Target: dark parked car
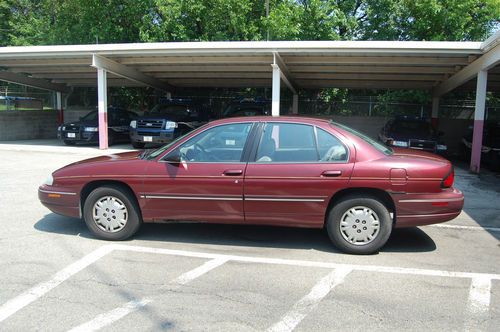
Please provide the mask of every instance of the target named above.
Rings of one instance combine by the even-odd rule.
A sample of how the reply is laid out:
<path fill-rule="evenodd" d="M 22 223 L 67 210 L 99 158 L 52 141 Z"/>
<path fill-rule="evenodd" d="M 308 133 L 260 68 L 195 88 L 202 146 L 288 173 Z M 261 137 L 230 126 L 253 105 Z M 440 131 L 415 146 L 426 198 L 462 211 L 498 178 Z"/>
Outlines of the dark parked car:
<path fill-rule="evenodd" d="M 269 100 L 260 98 L 244 98 L 239 100 L 234 101 L 228 106 L 226 108 L 222 114 L 222 118 L 236 117 L 247 116 L 254 116 L 271 115 L 271 103 Z"/>
<path fill-rule="evenodd" d="M 453 188 L 454 174 L 451 162 L 437 155 L 417 150 L 389 148 L 345 126 L 320 119 L 285 117 L 247 117 L 213 121 L 181 138 L 156 150 L 135 151 L 85 160 L 56 170 L 39 189 L 39 198 L 43 204 L 55 213 L 84 219 L 90 230 L 99 238 L 110 240 L 121 240 L 131 237 L 144 222 L 201 221 L 218 223 L 250 224 L 318 228 L 325 227 L 334 245 L 346 252 L 362 254 L 372 253 L 380 249 L 387 241 L 393 228 L 432 224 L 448 221 L 459 215 L 464 203 L 463 193 Z"/>
<path fill-rule="evenodd" d="M 93 111 L 82 117 L 78 121 L 66 123 L 58 127 L 57 137 L 62 140 L 67 145 L 74 145 L 77 143 L 98 143 L 99 139 L 98 126 L 98 111 Z M 109 107 L 107 115 L 108 119 L 108 144 L 111 145 L 117 142 L 129 142 L 129 125 L 131 121 L 137 117 L 137 114 L 125 110 L 121 108 Z"/>
<path fill-rule="evenodd" d="M 447 151 L 447 147 L 441 140 L 442 133 L 437 131 L 432 125 L 432 124 L 424 119 L 413 117 L 408 117 L 404 116 L 388 121 L 379 134 L 380 140 L 389 146 L 422 150 L 440 154 L 445 154 Z"/>
<path fill-rule="evenodd" d="M 500 171 L 500 122 L 496 121 L 486 121 L 484 125 L 481 154 L 481 161 L 490 166 L 494 170 Z M 462 139 L 462 150 L 466 159 L 470 159 L 471 152 L 472 148 L 473 128 L 471 125 Z"/>
<path fill-rule="evenodd" d="M 143 116 L 134 121 L 130 122 L 130 140 L 134 148 L 144 148 L 145 144 L 150 143 L 158 145 L 170 142 L 207 122 L 210 114 L 201 105 L 189 99 L 164 99 L 150 111 L 145 113 Z"/>

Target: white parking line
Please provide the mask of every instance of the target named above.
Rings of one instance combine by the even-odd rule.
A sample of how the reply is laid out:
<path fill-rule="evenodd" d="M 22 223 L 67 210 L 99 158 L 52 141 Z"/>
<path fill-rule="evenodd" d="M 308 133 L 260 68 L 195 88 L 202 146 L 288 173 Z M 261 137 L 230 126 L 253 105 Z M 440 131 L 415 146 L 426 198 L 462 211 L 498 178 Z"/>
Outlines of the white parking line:
<path fill-rule="evenodd" d="M 108 326 L 129 314 L 138 310 L 154 300 L 151 298 L 144 298 L 139 301 L 130 301 L 122 306 L 103 314 L 98 315 L 94 319 L 76 327 L 70 330 L 70 332 L 76 332 L 97 331 L 104 327 Z M 192 270 L 191 270 L 172 280 L 169 284 L 184 285 L 188 283 L 219 266 L 223 265 L 228 260 L 221 258 L 215 258 Z M 164 286 L 159 289 L 166 288 Z"/>
<path fill-rule="evenodd" d="M 494 232 L 500 232 L 500 228 L 496 227 L 490 227 L 472 226 L 456 225 L 438 224 L 435 224 L 431 225 L 427 225 L 426 227 L 446 228 L 452 229 L 469 230 L 479 231 L 484 230 Z"/>
<path fill-rule="evenodd" d="M 294 304 L 293 308 L 289 312 L 283 316 L 281 320 L 268 329 L 267 332 L 288 332 L 294 330 L 297 325 L 312 311 L 313 311 L 322 299 L 336 286 L 344 282 L 345 278 L 352 270 L 348 268 L 340 268 L 333 271 L 319 281 L 312 289 L 309 294 L 308 294 Z"/>
<path fill-rule="evenodd" d="M 478 277 L 472 279 L 470 288 L 469 292 L 468 305 L 468 314 L 465 325 L 465 330 L 478 330 L 478 323 L 485 319 L 488 313 L 491 299 L 491 294 L 492 280 L 486 277 Z"/>
<path fill-rule="evenodd" d="M 8 301 L 0 307 L 0 323 L 18 311 L 39 298 L 69 278 L 90 265 L 114 250 L 113 246 L 106 245 L 101 247 L 56 273 L 50 280 L 41 283 L 28 290 L 16 297 Z"/>
<path fill-rule="evenodd" d="M 124 317 L 129 314 L 138 310 L 147 304 L 152 301 L 148 299 L 144 299 L 139 301 L 131 301 L 120 307 L 103 314 L 98 315 L 97 317 L 90 321 L 74 328 L 68 332 L 85 332 L 96 331 Z"/>

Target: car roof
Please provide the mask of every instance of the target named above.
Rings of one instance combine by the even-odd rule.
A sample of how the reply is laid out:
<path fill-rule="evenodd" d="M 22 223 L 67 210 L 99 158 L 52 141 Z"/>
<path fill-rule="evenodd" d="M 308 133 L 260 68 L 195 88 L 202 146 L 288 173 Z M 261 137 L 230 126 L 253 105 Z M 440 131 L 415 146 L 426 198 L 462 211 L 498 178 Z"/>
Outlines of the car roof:
<path fill-rule="evenodd" d="M 221 119 L 210 122 L 212 124 L 224 124 L 228 123 L 249 122 L 279 122 L 302 123 L 314 125 L 320 125 L 331 122 L 327 119 L 316 118 L 297 116 L 249 116 L 247 117 L 236 117 Z"/>

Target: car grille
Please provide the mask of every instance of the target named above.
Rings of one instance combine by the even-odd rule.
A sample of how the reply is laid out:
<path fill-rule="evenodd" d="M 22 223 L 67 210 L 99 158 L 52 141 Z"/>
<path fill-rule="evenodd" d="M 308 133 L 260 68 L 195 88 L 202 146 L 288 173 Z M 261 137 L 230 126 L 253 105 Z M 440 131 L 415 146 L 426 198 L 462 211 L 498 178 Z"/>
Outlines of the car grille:
<path fill-rule="evenodd" d="M 163 126 L 163 120 L 138 120 L 137 123 L 137 128 L 152 129 L 161 129 Z"/>
<path fill-rule="evenodd" d="M 432 141 L 422 140 L 412 139 L 410 140 L 409 141 L 409 147 L 415 149 L 425 150 L 430 151 L 435 151 L 436 146 L 436 142 Z"/>
<path fill-rule="evenodd" d="M 64 131 L 67 132 L 76 132 L 76 133 L 80 131 L 80 126 L 70 126 L 66 125 Z"/>
<path fill-rule="evenodd" d="M 141 136 L 160 136 L 160 132 L 155 132 L 151 131 L 153 132 L 145 131 L 138 131 L 137 134 Z"/>

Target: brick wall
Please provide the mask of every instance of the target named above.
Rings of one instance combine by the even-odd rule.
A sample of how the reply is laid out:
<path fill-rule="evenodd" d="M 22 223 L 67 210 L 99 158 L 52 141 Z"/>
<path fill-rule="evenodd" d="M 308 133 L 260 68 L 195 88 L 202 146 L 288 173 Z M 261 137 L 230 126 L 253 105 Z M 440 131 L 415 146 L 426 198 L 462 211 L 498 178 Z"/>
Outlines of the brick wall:
<path fill-rule="evenodd" d="M 0 140 L 16 140 L 39 139 L 48 139 L 57 137 L 57 126 L 58 115 L 57 111 L 52 111 L 46 110 L 40 111 L 31 110 L 27 111 L 0 111 Z"/>

